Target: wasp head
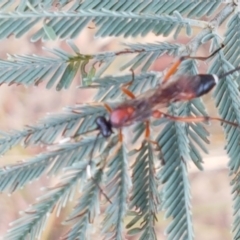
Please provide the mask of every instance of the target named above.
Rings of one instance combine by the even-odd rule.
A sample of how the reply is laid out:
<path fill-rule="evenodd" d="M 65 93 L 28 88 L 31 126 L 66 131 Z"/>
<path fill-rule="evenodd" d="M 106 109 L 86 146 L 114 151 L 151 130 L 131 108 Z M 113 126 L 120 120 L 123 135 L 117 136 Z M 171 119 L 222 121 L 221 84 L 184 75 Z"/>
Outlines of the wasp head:
<path fill-rule="evenodd" d="M 102 136 L 106 138 L 110 136 L 113 132 L 112 130 L 112 126 L 109 120 L 107 120 L 104 116 L 101 116 L 97 117 L 95 121 L 98 129 L 99 129 L 101 134 L 102 134 Z"/>

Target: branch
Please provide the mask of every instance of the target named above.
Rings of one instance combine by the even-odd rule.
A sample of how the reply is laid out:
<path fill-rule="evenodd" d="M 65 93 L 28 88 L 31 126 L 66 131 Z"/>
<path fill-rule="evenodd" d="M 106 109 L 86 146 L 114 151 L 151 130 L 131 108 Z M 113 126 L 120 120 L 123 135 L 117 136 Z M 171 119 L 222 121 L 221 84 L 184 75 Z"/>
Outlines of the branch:
<path fill-rule="evenodd" d="M 178 33 L 182 27 L 186 28 L 188 35 L 190 32 L 190 26 L 204 28 L 208 26 L 208 22 L 187 18 L 183 18 L 180 13 L 174 12 L 174 16 L 154 14 L 154 13 L 149 14 L 147 13 L 143 14 L 126 11 L 116 11 L 104 9 L 96 10 L 89 9 L 89 10 L 82 9 L 66 11 L 60 11 L 56 12 L 50 11 L 40 11 L 38 9 L 32 12 L 28 11 L 21 12 L 17 11 L 8 13 L 1 13 L 0 19 L 2 31 L 0 33 L 0 38 L 8 37 L 10 34 L 14 34 L 17 38 L 21 36 L 38 23 L 39 23 L 42 19 L 47 27 L 43 27 L 37 32 L 33 36 L 31 40 L 36 41 L 41 38 L 48 39 L 48 29 L 51 29 L 55 36 L 61 38 L 75 38 L 92 20 L 99 29 L 96 34 L 96 36 L 117 36 L 124 35 L 124 37 L 141 35 L 143 36 L 152 31 L 157 35 L 163 34 L 165 35 L 169 35 L 173 29 L 177 28 Z M 170 26 L 170 28 L 164 29 L 164 26 Z"/>

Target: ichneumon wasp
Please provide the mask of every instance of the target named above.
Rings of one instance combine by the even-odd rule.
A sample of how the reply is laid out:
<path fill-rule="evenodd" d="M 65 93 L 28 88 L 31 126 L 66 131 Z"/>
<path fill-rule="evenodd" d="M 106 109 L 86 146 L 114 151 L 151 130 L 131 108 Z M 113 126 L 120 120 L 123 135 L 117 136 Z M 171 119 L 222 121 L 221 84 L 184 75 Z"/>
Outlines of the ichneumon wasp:
<path fill-rule="evenodd" d="M 184 101 L 188 101 L 206 94 L 214 88 L 214 87 L 220 80 L 233 73 L 240 70 L 240 66 L 230 71 L 219 76 L 212 74 L 183 75 L 170 78 L 176 71 L 181 62 L 186 59 L 206 60 L 216 54 L 219 50 L 219 49 L 207 57 L 189 57 L 191 56 L 182 57 L 173 65 L 167 73 L 162 81 L 162 84 L 156 89 L 151 90 L 141 95 L 136 97 L 128 89 L 122 88 L 123 92 L 131 98 L 131 99 L 124 102 L 112 110 L 108 105 L 105 105 L 109 112 L 109 117 L 108 121 L 104 116 L 99 116 L 96 120 L 97 129 L 100 131 L 101 135 L 107 138 L 113 133 L 113 128 L 119 129 L 125 126 L 129 126 L 135 122 L 144 121 L 148 120 L 151 117 L 158 118 L 165 117 L 176 121 L 191 122 L 195 122 L 213 120 L 219 121 L 238 127 L 238 124 L 226 121 L 226 120 L 214 117 L 205 116 L 193 117 L 178 117 L 170 115 L 159 110 L 159 109 L 167 106 L 171 103 Z M 132 71 L 133 79 L 135 74 Z"/>
<path fill-rule="evenodd" d="M 122 91 L 132 99 L 125 101 L 112 109 L 105 103 L 105 107 L 109 113 L 108 119 L 104 116 L 100 116 L 96 118 L 95 122 L 97 126 L 95 130 L 99 130 L 96 139 L 101 135 L 106 138 L 112 135 L 114 129 L 120 129 L 119 140 L 121 143 L 122 137 L 121 128 L 127 126 L 131 125 L 136 122 L 145 122 L 146 124 L 145 138 L 149 139 L 150 132 L 148 119 L 151 117 L 158 118 L 166 118 L 174 121 L 189 122 L 202 122 L 212 120 L 216 120 L 236 127 L 240 126 L 236 123 L 227 121 L 223 119 L 215 117 L 203 116 L 194 117 L 192 116 L 181 117 L 168 114 L 161 111 L 159 109 L 166 107 L 171 103 L 187 101 L 203 96 L 213 89 L 216 84 L 227 76 L 239 70 L 240 70 L 240 66 L 228 72 L 218 76 L 213 74 L 182 75 L 174 76 L 174 75 L 182 61 L 187 59 L 206 60 L 210 58 L 218 52 L 222 48 L 220 48 L 207 57 L 188 56 L 182 57 L 174 64 L 172 66 L 166 74 L 161 83 L 156 89 L 150 90 L 145 93 L 135 97 L 135 95 L 126 88 L 122 86 Z M 106 199 L 111 203 L 111 201 L 100 187 L 91 174 L 90 168 L 93 156 L 94 146 L 90 154 L 90 160 L 87 168 L 88 176 L 95 182 Z M 134 73 L 132 70 L 132 81 L 134 81 Z"/>

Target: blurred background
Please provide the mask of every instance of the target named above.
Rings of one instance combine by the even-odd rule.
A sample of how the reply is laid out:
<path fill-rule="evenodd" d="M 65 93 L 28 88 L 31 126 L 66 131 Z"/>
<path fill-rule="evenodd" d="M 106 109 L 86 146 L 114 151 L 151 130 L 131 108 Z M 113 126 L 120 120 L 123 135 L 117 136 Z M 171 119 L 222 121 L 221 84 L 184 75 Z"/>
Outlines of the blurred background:
<path fill-rule="evenodd" d="M 229 185 L 230 180 L 227 168 L 228 158 L 224 150 L 224 141 L 223 132 L 219 123 L 213 122 L 207 127 L 211 134 L 209 149 L 209 154 L 204 156 L 204 165 L 205 171 L 199 172 L 193 164 L 189 166 L 189 177 L 191 182 L 192 194 L 192 204 L 193 218 L 196 240 L 231 239 L 231 223 L 232 219 L 231 198 L 231 189 Z M 0 130 L 7 131 L 14 129 L 20 130 L 26 125 L 32 125 L 42 118 L 48 113 L 59 113 L 63 107 L 77 103 L 86 102 L 90 102 L 95 91 L 91 90 L 80 90 L 76 88 L 79 84 L 80 78 L 78 75 L 74 82 L 68 90 L 56 91 L 54 87 L 49 90 L 44 89 L 46 84 L 42 83 L 37 87 L 10 86 L 2 85 L 0 88 Z M 42 194 L 41 187 L 54 184 L 54 180 L 43 177 L 20 190 L 10 196 L 7 194 L 1 194 L 0 201 L 0 236 L 4 234 L 7 230 L 10 222 L 19 217 L 19 211 L 23 211 L 31 204 L 35 202 L 36 198 Z M 74 42 L 83 54 L 91 54 L 103 51 L 116 51 L 124 48 L 119 43 L 140 42 L 173 41 L 171 37 L 166 38 L 158 37 L 151 34 L 144 38 L 130 39 L 116 38 L 94 39 L 94 29 L 85 29 Z M 50 54 L 42 50 L 43 46 L 51 48 L 54 47 L 61 48 L 66 51 L 71 51 L 64 41 L 46 42 L 41 42 L 31 43 L 29 35 L 17 40 L 12 36 L 8 39 L 1 41 L 0 56 L 3 60 L 7 58 L 6 54 L 36 54 L 45 56 Z M 41 151 L 41 147 L 25 148 L 18 146 L 13 149 L 5 155 L 1 157 L 0 162 L 1 166 L 14 163 L 20 160 L 27 159 Z M 51 217 L 43 234 L 42 239 L 57 239 L 64 233 L 66 229 L 60 225 L 71 206 L 67 206 L 59 218 Z M 152 66 L 152 70 L 161 71 L 170 66 L 174 59 L 168 56 L 163 56 Z M 169 220 L 164 220 L 164 214 L 160 214 L 157 225 L 158 239 L 165 239 L 164 230 Z M 126 54 L 111 65 L 105 74 L 113 74 L 118 75 L 123 73 L 118 72 L 118 66 L 128 60 Z M 210 93 L 204 100 L 211 116 L 218 116 Z M 209 45 L 206 44 L 198 50 L 198 55 L 208 56 Z M 190 39 L 183 34 L 179 34 L 178 43 L 187 43 Z M 206 72 L 207 67 L 205 63 L 198 66 L 201 73 Z M 198 33 L 199 29 L 195 29 L 192 36 Z"/>

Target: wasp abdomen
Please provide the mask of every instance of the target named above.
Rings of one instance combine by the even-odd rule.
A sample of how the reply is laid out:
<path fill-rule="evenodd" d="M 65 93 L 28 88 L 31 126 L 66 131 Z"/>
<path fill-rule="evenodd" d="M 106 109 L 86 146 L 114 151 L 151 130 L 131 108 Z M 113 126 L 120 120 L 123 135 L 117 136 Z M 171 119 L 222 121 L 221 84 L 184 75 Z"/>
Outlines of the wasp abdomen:
<path fill-rule="evenodd" d="M 199 97 L 209 92 L 218 82 L 218 77 L 216 75 L 210 74 L 200 74 L 195 77 L 201 78 L 199 79 L 199 83 L 194 90 L 195 90 L 196 97 Z"/>

